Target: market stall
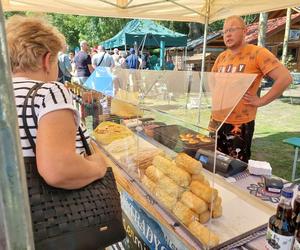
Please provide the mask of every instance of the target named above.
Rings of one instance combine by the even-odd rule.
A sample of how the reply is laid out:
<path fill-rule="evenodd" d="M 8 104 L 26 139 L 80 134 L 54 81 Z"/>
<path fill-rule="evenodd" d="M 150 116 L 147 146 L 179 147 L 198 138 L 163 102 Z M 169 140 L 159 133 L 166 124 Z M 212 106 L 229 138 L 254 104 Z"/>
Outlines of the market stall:
<path fill-rule="evenodd" d="M 73 1 L 61 0 L 41 2 L 30 0 L 24 0 L 20 1 L 12 0 L 2 0 L 1 3 L 6 11 L 46 11 L 51 12 L 116 17 L 134 17 L 170 20 L 203 22 L 207 23 L 224 18 L 233 14 L 246 14 L 295 6 L 299 4 L 299 0 L 292 0 L 283 2 L 277 1 L 244 1 L 240 3 L 229 1 L 199 1 L 191 3 L 190 1 L 160 1 L 156 2 L 142 1 L 117 1 L 113 3 L 106 1 Z M 24 185 L 24 174 L 22 170 L 22 162 L 18 146 L 16 143 L 16 121 L 10 117 L 15 117 L 15 111 L 11 106 L 12 94 L 10 74 L 5 46 L 1 46 L 1 74 L 4 80 L 2 88 L 1 105 L 1 121 L 2 127 L 0 136 L 11 146 L 9 152 L 6 147 L 1 147 L 1 160 L 5 166 L 2 170 L 1 177 L 3 181 L 1 181 L 6 192 L 3 192 L 3 208 L 0 216 L 4 218 L 4 221 L 14 222 L 8 228 L 1 224 L 1 230 L 8 243 L 18 242 L 25 247 L 32 248 L 32 233 L 27 226 L 30 219 L 28 205 L 26 201 L 25 194 L 20 191 Z M 149 97 L 147 90 L 149 90 L 149 94 L 154 89 L 159 96 L 164 96 L 163 103 L 171 103 L 173 91 L 165 91 L 165 87 L 159 84 L 155 81 L 150 84 L 151 88 L 146 89 L 143 93 Z M 176 117 L 182 118 L 175 123 L 184 124 L 189 127 L 194 127 L 186 119 L 191 117 L 195 120 L 195 115 L 187 113 L 185 108 L 181 115 L 172 115 L 174 122 Z M 232 102 L 229 106 L 218 103 L 210 103 L 204 92 L 200 100 L 205 102 L 206 107 L 217 105 L 228 111 L 233 106 Z M 156 121 L 163 114 L 165 118 L 170 116 L 162 109 L 148 107 L 148 111 L 155 114 Z M 1 9 L 1 43 L 5 45 L 4 19 Z M 188 84 L 184 84 L 187 88 L 185 101 L 187 105 L 191 96 L 191 91 L 190 80 L 186 80 Z M 200 118 L 200 126 L 198 122 L 196 132 L 205 131 L 206 124 L 202 125 L 205 116 L 205 112 Z M 133 76 L 140 80 L 142 76 L 127 73 L 132 76 L 128 83 L 133 81 Z M 214 182 L 215 178 L 214 176 L 210 185 L 214 188 L 221 184 Z M 183 78 L 186 79 L 191 79 L 191 73 L 186 73 Z M 226 238 L 222 236 L 220 242 L 226 242 Z M 163 79 L 164 75 L 160 75 L 157 79 Z M 147 98 L 141 98 L 141 100 L 147 101 Z M 180 78 L 173 81 L 180 82 Z M 224 216 L 226 202 L 224 202 Z M 18 209 L 25 207 L 25 211 Z M 222 187 L 220 186 L 220 193 L 222 193 Z M 130 104 L 136 107 L 136 103 Z M 214 224 L 210 222 L 208 227 Z M 208 243 L 211 242 L 209 237 Z M 262 222 L 258 222 L 259 226 Z"/>
<path fill-rule="evenodd" d="M 269 217 L 275 212 L 273 207 L 238 189 L 214 174 L 220 170 L 216 160 L 219 156 L 215 150 L 216 146 L 210 132 L 216 132 L 208 130 L 209 116 L 213 111 L 225 120 L 251 84 L 256 75 L 244 74 L 205 73 L 204 78 L 203 98 L 199 104 L 200 110 L 187 108 L 191 99 L 199 93 L 200 72 L 173 72 L 169 71 L 153 72 L 138 70 L 113 69 L 112 73 L 119 79 L 120 84 L 111 102 L 109 112 L 100 116 L 100 124 L 94 129 L 90 126 L 94 138 L 111 160 L 120 190 L 122 202 L 124 224 L 127 231 L 127 239 L 121 243 L 125 249 L 132 249 L 140 244 L 152 249 L 156 240 L 167 249 L 174 247 L 178 249 L 221 248 L 248 237 L 248 241 L 254 238 L 265 227 Z M 229 168 L 222 174 L 231 175 L 243 170 Z M 197 123 L 198 112 L 201 112 L 201 123 Z M 208 151 L 209 155 L 202 154 Z"/>

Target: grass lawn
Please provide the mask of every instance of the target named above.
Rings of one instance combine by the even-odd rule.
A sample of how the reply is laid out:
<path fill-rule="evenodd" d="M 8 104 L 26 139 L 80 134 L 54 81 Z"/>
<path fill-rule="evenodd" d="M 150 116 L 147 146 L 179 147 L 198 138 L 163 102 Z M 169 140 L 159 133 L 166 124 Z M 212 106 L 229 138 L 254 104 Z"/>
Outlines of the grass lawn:
<path fill-rule="evenodd" d="M 252 159 L 269 161 L 273 169 L 273 174 L 289 180 L 291 179 L 292 165 L 294 157 L 294 148 L 291 146 L 283 143 L 282 140 L 291 137 L 300 137 L 300 86 L 297 86 L 297 88 L 293 90 L 287 90 L 282 97 L 278 99 L 266 106 L 259 109 L 257 116 L 254 136 L 252 148 Z M 300 163 L 298 163 L 298 175 L 300 178 Z M 294 96 L 291 100 L 289 96 Z"/>

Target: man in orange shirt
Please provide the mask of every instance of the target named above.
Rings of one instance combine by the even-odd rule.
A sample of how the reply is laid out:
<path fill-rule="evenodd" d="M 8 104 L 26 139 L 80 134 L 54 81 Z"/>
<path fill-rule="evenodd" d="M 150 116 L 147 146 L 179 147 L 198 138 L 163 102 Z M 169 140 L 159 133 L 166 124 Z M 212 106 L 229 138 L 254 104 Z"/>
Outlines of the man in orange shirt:
<path fill-rule="evenodd" d="M 223 30 L 224 35 L 223 37 L 227 50 L 219 55 L 212 69 L 213 72 L 234 73 L 241 73 L 258 74 L 245 95 L 227 119 L 218 132 L 218 150 L 246 162 L 250 159 L 251 151 L 251 144 L 253 135 L 257 108 L 267 105 L 281 95 L 283 91 L 287 88 L 292 81 L 292 78 L 287 68 L 282 65 L 274 55 L 265 48 L 249 44 L 245 42 L 246 30 L 246 26 L 242 18 L 238 16 L 231 16 L 226 19 L 224 23 Z M 268 76 L 275 81 L 272 87 L 263 97 L 258 97 L 257 94 L 261 81 L 264 76 Z M 210 124 L 211 129 L 216 126 L 212 124 L 220 124 L 221 121 L 212 113 L 212 120 Z"/>

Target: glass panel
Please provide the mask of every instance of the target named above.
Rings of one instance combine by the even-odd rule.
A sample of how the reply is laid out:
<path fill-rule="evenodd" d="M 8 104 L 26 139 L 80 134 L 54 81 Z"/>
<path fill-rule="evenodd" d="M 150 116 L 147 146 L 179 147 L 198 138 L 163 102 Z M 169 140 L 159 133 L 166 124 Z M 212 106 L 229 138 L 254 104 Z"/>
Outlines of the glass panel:
<path fill-rule="evenodd" d="M 134 184 L 140 187 L 153 201 L 153 206 L 167 214 L 177 226 L 175 230 L 198 246 L 215 246 L 261 225 L 261 221 L 265 219 L 266 213 L 261 212 L 261 220 L 252 219 L 253 214 L 242 213 L 236 215 L 247 219 L 248 223 L 238 228 L 236 217 L 230 212 L 232 199 L 244 208 L 250 209 L 248 203 L 229 191 L 225 184 L 220 181 L 214 174 L 226 175 L 232 159 L 216 151 L 217 147 L 215 138 L 217 138 L 219 129 L 239 103 L 256 76 L 252 74 L 204 73 L 202 80 L 200 72 L 186 71 L 158 71 L 132 70 L 116 68 L 97 68 L 96 72 L 86 82 L 87 88 L 102 92 L 98 97 L 102 106 L 101 112 L 91 117 L 99 117 L 100 124 L 95 130 L 95 121 L 92 127 L 94 137 L 100 145 L 131 179 Z M 211 117 L 215 119 L 217 123 L 211 123 Z M 88 93 L 93 91 L 84 89 Z"/>

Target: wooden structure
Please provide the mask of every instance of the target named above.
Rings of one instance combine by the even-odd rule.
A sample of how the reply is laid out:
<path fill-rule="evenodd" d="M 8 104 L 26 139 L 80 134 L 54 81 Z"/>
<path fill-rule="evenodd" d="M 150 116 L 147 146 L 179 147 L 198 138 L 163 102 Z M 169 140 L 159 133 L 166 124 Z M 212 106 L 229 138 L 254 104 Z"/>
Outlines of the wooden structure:
<path fill-rule="evenodd" d="M 285 30 L 286 16 L 286 9 L 284 10 L 270 12 L 267 24 L 266 37 L 266 42 L 265 46 L 278 58 L 281 58 Z M 300 72 L 300 8 L 294 8 L 291 17 L 291 25 L 290 29 L 291 31 L 288 46 L 288 57 L 290 61 L 288 65 L 290 70 Z M 208 34 L 207 45 L 207 53 L 209 56 L 205 66 L 205 71 L 210 71 L 211 68 L 215 60 L 220 53 L 226 49 L 221 32 Z M 197 39 L 188 41 L 187 50 L 188 50 L 185 69 L 200 70 L 201 60 L 199 54 L 201 54 L 203 46 L 203 37 Z M 257 44 L 258 40 L 258 21 L 247 26 L 247 30 L 246 41 L 251 44 Z M 175 56 L 175 50 L 171 48 L 170 54 Z M 177 59 L 177 61 L 183 61 L 183 59 Z M 177 56 L 182 54 L 176 52 Z M 198 56 L 200 60 L 195 60 Z M 178 70 L 182 69 L 179 65 Z"/>

